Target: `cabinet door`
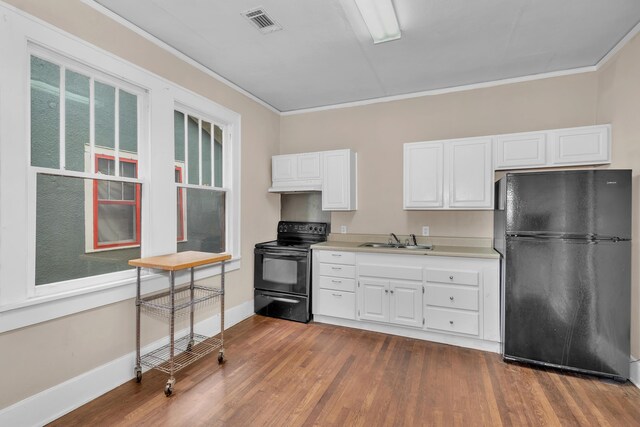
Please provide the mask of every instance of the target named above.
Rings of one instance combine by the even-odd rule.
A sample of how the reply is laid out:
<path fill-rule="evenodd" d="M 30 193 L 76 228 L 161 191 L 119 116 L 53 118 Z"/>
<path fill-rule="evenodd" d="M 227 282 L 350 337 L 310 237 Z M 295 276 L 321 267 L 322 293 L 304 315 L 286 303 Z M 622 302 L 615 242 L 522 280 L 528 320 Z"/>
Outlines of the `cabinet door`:
<path fill-rule="evenodd" d="M 320 157 L 320 153 L 317 152 L 313 153 L 305 153 L 297 155 L 297 179 L 302 180 L 308 180 L 319 179 L 321 178 Z"/>
<path fill-rule="evenodd" d="M 296 180 L 296 174 L 297 170 L 296 161 L 297 155 L 281 155 L 272 157 L 272 181 L 275 182 Z"/>
<path fill-rule="evenodd" d="M 331 151 L 323 152 L 322 161 L 323 166 L 322 183 L 322 210 L 355 210 L 356 206 L 355 191 L 355 154 L 348 150 L 337 150 Z"/>
<path fill-rule="evenodd" d="M 551 131 L 552 151 L 552 165 L 572 165 L 581 164 L 610 163 L 610 125 L 603 125 L 601 126 L 592 126 Z"/>
<path fill-rule="evenodd" d="M 477 138 L 453 141 L 448 144 L 449 154 L 449 208 L 480 208 L 493 209 L 493 187 L 492 146 L 492 138 Z"/>
<path fill-rule="evenodd" d="M 385 322 L 389 322 L 389 286 L 388 281 L 383 281 L 372 279 L 360 279 L 358 290 L 359 312 L 359 319 Z"/>
<path fill-rule="evenodd" d="M 389 286 L 390 298 L 390 316 L 389 321 L 392 323 L 407 326 L 418 327 L 422 327 L 423 311 L 422 299 L 423 293 L 421 283 L 414 283 L 391 281 Z"/>
<path fill-rule="evenodd" d="M 545 166 L 546 162 L 546 151 L 547 137 L 546 133 L 539 132 L 533 133 L 524 133 L 496 136 L 495 148 L 496 156 L 496 169 L 507 169 Z"/>
<path fill-rule="evenodd" d="M 443 180 L 444 148 L 443 143 L 439 142 L 433 143 L 417 143 L 404 145 L 404 163 L 403 168 L 404 178 L 404 209 L 442 208 L 444 206 L 443 199 Z"/>

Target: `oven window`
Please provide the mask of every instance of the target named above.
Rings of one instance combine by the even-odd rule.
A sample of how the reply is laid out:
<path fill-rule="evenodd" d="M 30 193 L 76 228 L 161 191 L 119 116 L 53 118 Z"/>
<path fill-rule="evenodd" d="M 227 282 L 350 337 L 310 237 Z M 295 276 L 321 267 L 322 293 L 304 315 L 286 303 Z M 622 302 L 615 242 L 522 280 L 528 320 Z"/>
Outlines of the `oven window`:
<path fill-rule="evenodd" d="M 263 263 L 263 280 L 274 283 L 285 284 L 296 284 L 298 275 L 297 271 L 298 265 L 298 260 L 278 258 L 269 258 L 265 257 Z"/>

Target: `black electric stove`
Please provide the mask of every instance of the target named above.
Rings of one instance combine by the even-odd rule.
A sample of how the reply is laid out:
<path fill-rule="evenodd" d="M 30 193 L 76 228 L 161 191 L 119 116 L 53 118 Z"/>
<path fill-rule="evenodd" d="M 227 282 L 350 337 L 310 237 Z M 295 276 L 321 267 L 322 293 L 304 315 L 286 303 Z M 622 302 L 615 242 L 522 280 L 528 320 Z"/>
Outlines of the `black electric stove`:
<path fill-rule="evenodd" d="M 326 241 L 329 230 L 328 223 L 279 221 L 277 240 L 255 244 L 254 255 L 254 309 L 257 314 L 308 323 L 311 318 L 311 268 L 310 245 Z"/>

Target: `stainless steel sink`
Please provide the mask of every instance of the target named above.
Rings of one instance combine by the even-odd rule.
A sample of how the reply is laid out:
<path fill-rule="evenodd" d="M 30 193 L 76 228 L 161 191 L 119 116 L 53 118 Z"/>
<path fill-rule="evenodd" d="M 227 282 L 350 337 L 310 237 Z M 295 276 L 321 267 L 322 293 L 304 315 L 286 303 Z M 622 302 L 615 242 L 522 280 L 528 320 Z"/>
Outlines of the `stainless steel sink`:
<path fill-rule="evenodd" d="M 361 244 L 360 247 L 378 248 L 391 249 L 399 249 L 420 250 L 431 250 L 433 245 L 406 245 L 400 244 L 386 243 L 366 242 L 368 243 Z"/>
<path fill-rule="evenodd" d="M 382 248 L 397 248 L 404 247 L 403 245 L 399 245 L 387 243 L 382 243 L 369 242 L 359 245 L 361 247 Z"/>
<path fill-rule="evenodd" d="M 403 249 L 423 250 L 432 250 L 434 246 L 430 245 L 425 245 L 419 244 L 417 245 L 408 245 L 403 247 Z"/>

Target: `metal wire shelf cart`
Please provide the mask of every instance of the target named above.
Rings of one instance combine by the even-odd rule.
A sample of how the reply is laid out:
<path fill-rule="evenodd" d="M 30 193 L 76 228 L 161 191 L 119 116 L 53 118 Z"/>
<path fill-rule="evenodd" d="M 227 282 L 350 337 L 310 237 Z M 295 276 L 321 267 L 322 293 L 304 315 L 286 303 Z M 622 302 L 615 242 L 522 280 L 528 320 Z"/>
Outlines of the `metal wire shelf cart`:
<path fill-rule="evenodd" d="M 176 372 L 212 352 L 218 350 L 218 363 L 224 363 L 224 312 L 225 262 L 230 259 L 231 255 L 191 251 L 173 254 L 130 260 L 128 264 L 137 267 L 136 317 L 136 378 L 139 383 L 142 379 L 142 366 L 159 370 L 170 375 L 164 390 L 166 396 L 171 396 L 176 381 L 174 376 Z M 141 312 L 169 321 L 169 343 L 144 355 L 141 355 Z M 208 337 L 194 333 L 194 314 L 196 307 L 201 307 L 220 300 L 220 316 L 221 320 L 219 337 Z M 141 297 L 141 268 L 157 269 L 169 272 L 170 284 L 168 290 L 162 293 Z M 215 263 L 221 263 L 221 288 L 216 288 L 194 285 L 194 267 Z M 188 314 L 190 318 L 189 334 L 176 340 L 175 334 L 175 320 Z M 190 268 L 190 280 L 189 285 L 175 289 L 175 271 Z"/>

